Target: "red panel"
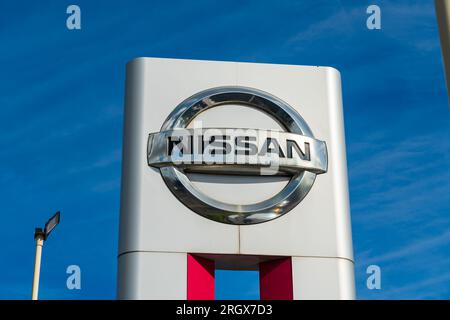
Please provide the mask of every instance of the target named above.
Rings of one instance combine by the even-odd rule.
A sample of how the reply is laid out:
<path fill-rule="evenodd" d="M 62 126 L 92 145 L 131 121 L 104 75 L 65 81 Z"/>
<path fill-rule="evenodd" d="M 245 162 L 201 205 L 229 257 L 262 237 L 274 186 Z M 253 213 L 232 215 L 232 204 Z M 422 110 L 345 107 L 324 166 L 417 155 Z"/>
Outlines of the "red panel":
<path fill-rule="evenodd" d="M 214 300 L 214 285 L 215 281 L 214 276 L 215 265 L 214 261 L 203 258 L 191 254 L 187 254 L 187 300 Z"/>
<path fill-rule="evenodd" d="M 260 273 L 260 300 L 293 300 L 292 266 L 291 257 L 283 258 L 260 263 L 259 267 Z"/>

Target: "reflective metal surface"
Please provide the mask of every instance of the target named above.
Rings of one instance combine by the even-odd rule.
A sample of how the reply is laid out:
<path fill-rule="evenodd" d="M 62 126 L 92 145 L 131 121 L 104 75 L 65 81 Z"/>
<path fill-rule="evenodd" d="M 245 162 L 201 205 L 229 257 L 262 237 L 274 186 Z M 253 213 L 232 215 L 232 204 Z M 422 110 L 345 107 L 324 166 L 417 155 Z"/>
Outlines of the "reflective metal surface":
<path fill-rule="evenodd" d="M 230 86 L 209 89 L 198 93 L 183 101 L 168 117 L 162 127 L 160 133 L 149 134 L 148 145 L 148 165 L 158 167 L 165 182 L 174 195 L 184 204 L 195 212 L 209 219 L 224 223 L 240 225 L 252 224 L 264 222 L 274 219 L 288 212 L 298 204 L 307 194 L 311 188 L 317 174 L 327 172 L 327 151 L 325 142 L 315 139 L 309 127 L 300 115 L 285 102 L 265 92 L 255 89 L 246 87 Z M 306 155 L 306 151 L 298 152 L 297 157 L 287 157 L 285 153 L 267 156 L 247 155 L 242 164 L 235 161 L 219 161 L 217 154 L 195 159 L 195 152 L 178 149 L 168 149 L 168 138 L 176 135 L 181 136 L 193 135 L 193 129 L 186 129 L 190 122 L 202 112 L 214 107 L 229 104 L 236 104 L 253 108 L 266 113 L 279 123 L 287 132 L 278 132 L 271 130 L 255 130 L 260 134 L 271 137 L 277 135 L 283 141 L 291 140 L 296 141 L 298 145 L 309 148 L 309 160 Z M 199 191 L 188 178 L 184 172 L 190 171 L 197 172 L 217 172 L 235 174 L 264 174 L 264 166 L 276 167 L 267 174 L 287 174 L 292 175 L 291 181 L 276 195 L 259 203 L 245 205 L 231 204 L 218 201 Z M 232 135 L 234 129 L 220 129 L 211 128 L 207 130 L 217 130 L 218 135 Z M 256 138 L 258 150 L 264 149 L 260 145 L 264 139 Z M 222 158 L 231 152 L 225 151 Z M 227 133 L 223 130 L 232 130 Z M 202 130 L 200 134 L 206 133 Z"/>
<path fill-rule="evenodd" d="M 176 166 L 192 172 L 226 174 L 261 175 L 264 170 L 273 174 L 295 174 L 301 171 L 306 170 L 315 173 L 323 173 L 327 171 L 326 146 L 324 142 L 310 137 L 291 133 L 270 130 L 217 128 L 210 128 L 206 129 L 197 129 L 169 130 L 149 135 L 148 146 L 148 165 L 158 168 L 169 166 Z M 167 142 L 175 140 L 177 144 Z M 215 141 L 208 145 L 211 140 Z"/>

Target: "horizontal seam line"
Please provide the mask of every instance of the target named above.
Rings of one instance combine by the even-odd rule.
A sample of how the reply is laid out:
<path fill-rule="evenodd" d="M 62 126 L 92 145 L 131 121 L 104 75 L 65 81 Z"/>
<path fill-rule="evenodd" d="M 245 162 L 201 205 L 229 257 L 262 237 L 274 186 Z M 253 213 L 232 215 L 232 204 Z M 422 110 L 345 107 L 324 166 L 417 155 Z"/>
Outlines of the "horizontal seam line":
<path fill-rule="evenodd" d="M 118 258 L 122 256 L 123 255 L 130 253 L 185 253 L 202 254 L 209 255 L 207 254 L 214 255 L 233 255 L 256 256 L 262 256 L 285 257 L 291 257 L 306 258 L 339 259 L 346 260 L 354 264 L 354 260 L 345 257 L 333 256 L 316 256 L 304 255 L 306 256 L 290 255 L 285 256 L 277 255 L 271 255 L 251 254 L 229 253 L 215 253 L 193 252 L 187 252 L 171 251 L 167 251 L 159 250 L 161 251 L 140 250 L 130 250 L 132 251 L 127 251 L 123 252 L 118 255 Z"/>

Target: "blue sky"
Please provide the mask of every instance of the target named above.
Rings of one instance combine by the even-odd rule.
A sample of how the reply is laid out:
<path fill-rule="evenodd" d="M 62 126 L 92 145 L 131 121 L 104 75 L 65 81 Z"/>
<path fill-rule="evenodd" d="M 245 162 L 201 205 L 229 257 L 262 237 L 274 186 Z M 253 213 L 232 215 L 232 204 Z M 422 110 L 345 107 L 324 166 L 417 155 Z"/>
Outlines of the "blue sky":
<path fill-rule="evenodd" d="M 46 299 L 111 299 L 115 297 L 124 82 L 124 68 L 127 61 L 142 56 L 333 66 L 339 69 L 342 77 L 353 232 L 356 266 L 357 296 L 361 299 L 450 299 L 450 111 L 448 106 L 433 1 L 312 1 L 75 1 L 82 11 L 82 30 L 69 32 L 65 27 L 67 2 L 6 1 L 0 2 L 0 169 L 0 193 L 3 236 L 0 263 L 0 299 L 28 299 L 30 295 L 34 252 L 33 230 L 57 210 L 62 210 L 61 224 L 45 245 L 42 267 L 40 297 Z M 221 273 L 218 277 L 218 298 L 257 298 L 257 275 Z M 382 289 L 371 291 L 366 288 L 366 266 L 378 264 L 382 271 Z M 378 4 L 382 11 L 382 30 L 366 29 L 366 7 L 371 4 Z M 72 264 L 80 265 L 82 272 L 82 290 L 66 289 L 66 267 Z"/>

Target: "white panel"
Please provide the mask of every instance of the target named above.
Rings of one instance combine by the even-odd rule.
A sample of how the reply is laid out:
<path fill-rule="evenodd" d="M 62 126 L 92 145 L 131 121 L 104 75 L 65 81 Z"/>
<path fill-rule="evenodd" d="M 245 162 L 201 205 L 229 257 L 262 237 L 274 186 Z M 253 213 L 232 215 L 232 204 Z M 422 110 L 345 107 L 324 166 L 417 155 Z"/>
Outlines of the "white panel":
<path fill-rule="evenodd" d="M 293 282 L 294 300 L 348 300 L 355 299 L 354 270 L 354 266 L 352 262 L 346 259 L 332 258 L 292 257 Z"/>
<path fill-rule="evenodd" d="M 210 62 L 206 64 L 199 61 L 170 60 L 164 59 L 140 58 L 129 63 L 127 67 L 127 82 L 122 183 L 120 240 L 119 253 L 135 251 L 196 252 L 225 253 L 238 253 L 238 226 L 226 225 L 211 221 L 200 216 L 183 205 L 168 189 L 158 171 L 147 166 L 146 151 L 148 134 L 158 131 L 169 114 L 180 102 L 192 95 L 207 88 L 226 85 L 235 84 L 235 69 L 233 63 Z"/>
<path fill-rule="evenodd" d="M 140 58 L 128 63 L 124 135 L 119 254 L 119 298 L 185 298 L 186 274 L 185 252 L 220 254 L 237 254 L 293 256 L 295 298 L 353 298 L 354 292 L 351 234 L 340 80 L 339 72 L 332 68 L 224 62 Z M 328 153 L 328 173 L 318 175 L 310 192 L 300 204 L 288 213 L 275 220 L 251 226 L 238 226 L 226 225 L 203 218 L 186 207 L 169 191 L 158 171 L 147 165 L 146 153 L 148 133 L 159 131 L 166 118 L 178 104 L 193 94 L 214 87 L 232 85 L 246 86 L 265 91 L 289 103 L 305 119 L 316 138 L 326 142 Z M 221 182 L 221 176 L 206 178 L 196 177 L 198 186 L 217 198 L 233 202 L 250 203 L 271 195 L 287 182 L 265 179 L 255 183 L 251 178 L 242 178 L 240 188 L 233 188 L 230 179 Z M 208 115 L 208 111 L 200 116 L 207 126 L 260 127 L 272 127 L 271 119 L 251 115 L 246 111 L 236 111 L 235 107 L 228 109 L 224 106 Z M 178 294 L 184 287 L 183 297 Z M 165 282 L 169 289 L 161 288 Z M 148 253 L 132 251 L 153 251 Z"/>
<path fill-rule="evenodd" d="M 348 191 L 346 171 L 344 135 L 340 91 L 340 74 L 334 68 L 238 63 L 238 84 L 257 88 L 268 92 L 289 103 L 307 122 L 316 138 L 326 141 L 328 152 L 328 172 L 317 176 L 314 185 L 303 201 L 291 211 L 278 219 L 267 223 L 249 226 L 242 226 L 240 234 L 240 253 L 245 254 L 342 257 L 353 259 L 349 218 Z M 269 236 L 271 241 L 261 241 Z"/>
<path fill-rule="evenodd" d="M 132 300 L 147 299 L 158 299 L 185 300 L 187 296 L 187 254 L 183 253 L 140 252 L 131 252 L 119 256 L 118 293 L 118 299 L 128 299 Z"/>
<path fill-rule="evenodd" d="M 268 115 L 250 107 L 229 104 L 231 105 L 224 105 L 213 108 L 207 112 L 204 112 L 198 115 L 195 119 L 188 127 L 193 128 L 199 124 L 200 124 L 205 128 L 232 128 L 255 129 L 266 129 L 284 131 L 282 126 Z"/>
<path fill-rule="evenodd" d="M 263 201 L 277 194 L 286 186 L 289 181 L 289 177 L 275 176 L 266 176 L 262 177 L 256 176 L 246 176 L 218 175 L 196 174 L 189 174 L 188 176 L 195 186 L 205 194 L 219 201 L 234 204 L 251 204 Z"/>

